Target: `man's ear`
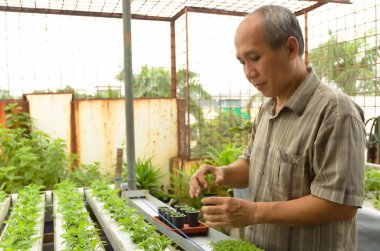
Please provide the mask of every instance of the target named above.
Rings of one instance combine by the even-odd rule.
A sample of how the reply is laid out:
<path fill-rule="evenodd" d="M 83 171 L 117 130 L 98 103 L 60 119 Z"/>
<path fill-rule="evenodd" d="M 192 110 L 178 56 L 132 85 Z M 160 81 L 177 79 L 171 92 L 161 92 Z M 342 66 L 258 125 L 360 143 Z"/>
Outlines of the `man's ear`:
<path fill-rule="evenodd" d="M 286 45 L 289 53 L 289 59 L 295 59 L 298 55 L 299 49 L 299 45 L 297 40 L 294 36 L 290 36 L 287 41 Z"/>

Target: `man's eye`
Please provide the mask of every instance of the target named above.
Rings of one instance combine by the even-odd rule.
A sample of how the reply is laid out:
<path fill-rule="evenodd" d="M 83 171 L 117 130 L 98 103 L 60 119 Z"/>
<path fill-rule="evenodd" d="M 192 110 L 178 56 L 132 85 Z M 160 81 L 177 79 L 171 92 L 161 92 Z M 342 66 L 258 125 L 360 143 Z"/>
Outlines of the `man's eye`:
<path fill-rule="evenodd" d="M 261 58 L 258 56 L 253 56 L 255 57 L 250 57 L 250 60 L 253 62 L 255 62 L 259 60 Z"/>

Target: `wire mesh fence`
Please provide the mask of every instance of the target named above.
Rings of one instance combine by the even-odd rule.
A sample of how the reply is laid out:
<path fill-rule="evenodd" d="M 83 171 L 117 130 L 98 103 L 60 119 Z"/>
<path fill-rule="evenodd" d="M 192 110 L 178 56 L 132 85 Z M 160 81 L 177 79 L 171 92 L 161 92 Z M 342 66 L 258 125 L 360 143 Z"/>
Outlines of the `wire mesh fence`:
<path fill-rule="evenodd" d="M 198 159 L 204 157 L 210 147 L 220 148 L 229 143 L 243 146 L 246 142 L 249 128 L 262 103 L 263 99 L 244 77 L 243 71 L 235 56 L 233 40 L 236 27 L 243 17 L 242 13 L 249 11 L 251 1 L 196 1 L 200 8 L 211 7 L 231 10 L 237 15 L 224 15 L 204 11 L 184 11 L 174 19 L 155 21 L 132 20 L 132 57 L 134 77 L 134 97 L 139 98 L 166 98 L 175 96 L 180 102 L 179 116 L 180 140 L 184 147 L 179 154 L 189 159 Z M 124 97 L 123 70 L 123 47 L 122 20 L 118 18 L 107 18 L 88 16 L 41 14 L 41 10 L 49 7 L 41 5 L 36 13 L 27 13 L 3 10 L 0 14 L 0 99 L 8 99 L 18 97 L 30 92 L 74 92 L 77 98 L 120 98 Z M 328 3 L 307 12 L 302 10 L 314 5 L 313 1 L 297 1 L 296 5 L 291 5 L 289 1 L 271 1 L 270 3 L 292 7 L 299 15 L 307 46 L 305 61 L 314 68 L 322 80 L 346 92 L 363 107 L 367 119 L 379 115 L 379 35 L 380 0 L 365 1 L 353 0 L 351 4 Z M 135 12 L 165 18 L 178 14 L 182 7 L 180 1 L 132 1 Z M 110 13 L 109 17 L 120 17 L 120 1 L 95 3 L 87 13 L 97 12 Z M 84 11 L 85 6 L 73 4 L 71 11 Z M 173 68 L 176 81 L 173 86 Z M 174 21 L 175 31 L 170 29 Z"/>

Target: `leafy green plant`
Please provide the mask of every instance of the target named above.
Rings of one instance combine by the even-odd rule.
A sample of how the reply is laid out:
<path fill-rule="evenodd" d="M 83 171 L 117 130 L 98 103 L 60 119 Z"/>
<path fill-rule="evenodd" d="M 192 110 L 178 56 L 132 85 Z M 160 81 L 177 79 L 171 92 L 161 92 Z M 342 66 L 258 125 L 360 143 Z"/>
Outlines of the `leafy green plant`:
<path fill-rule="evenodd" d="M 178 169 L 174 169 L 174 174 L 171 175 L 171 185 L 169 189 L 169 197 L 171 198 L 171 202 L 168 204 L 175 204 L 188 205 L 195 208 L 200 209 L 201 205 L 201 198 L 191 198 L 190 195 L 189 190 L 190 192 L 189 184 L 191 177 L 195 172 L 198 168 L 194 166 L 193 165 L 190 169 L 190 173 L 188 174 L 183 171 Z"/>
<path fill-rule="evenodd" d="M 74 183 L 77 187 L 88 187 L 93 180 L 101 179 L 107 181 L 111 181 L 114 179 L 109 175 L 111 174 L 101 174 L 100 169 L 100 163 L 98 162 L 94 162 L 90 164 L 81 164 L 80 167 L 74 167 L 68 174 L 68 175 L 67 179 Z"/>
<path fill-rule="evenodd" d="M 162 185 L 161 181 L 164 175 L 162 174 L 161 170 L 153 165 L 151 160 L 152 158 L 146 159 L 137 159 L 136 164 L 136 185 L 138 189 L 145 189 L 149 190 L 149 193 L 156 197 L 161 197 L 165 195 L 162 190 Z M 127 168 L 127 163 L 124 162 L 125 170 L 124 176 L 127 178 L 128 177 Z"/>
<path fill-rule="evenodd" d="M 68 166 L 70 166 L 70 159 L 66 153 L 66 145 L 62 139 L 57 139 L 53 140 L 46 134 L 41 131 L 32 131 L 28 137 L 23 134 L 24 130 L 19 128 L 14 129 L 0 128 L 0 188 L 7 192 L 16 192 L 26 185 L 33 184 L 45 185 L 50 190 L 53 184 L 57 183 L 65 178 Z"/>
<path fill-rule="evenodd" d="M 375 169 L 367 168 L 365 171 L 365 188 L 366 192 L 375 191 L 380 191 L 380 173 L 379 171 Z"/>
<path fill-rule="evenodd" d="M 58 206 L 57 211 L 62 215 L 64 223 L 62 228 L 66 231 L 60 236 L 64 239 L 63 244 L 65 244 L 66 250 L 89 250 L 87 251 L 97 250 L 103 245 L 97 235 L 97 230 L 94 226 L 80 194 L 75 188 L 74 182 L 65 181 L 55 185 L 55 189 L 54 193 L 58 199 Z"/>
<path fill-rule="evenodd" d="M 17 103 L 10 103 L 3 109 L 6 113 L 5 120 L 6 118 L 6 122 L 5 124 L 7 128 L 14 128 L 12 129 L 18 128 L 22 128 L 26 134 L 30 132 L 32 128 L 32 120 L 30 116 L 30 114 L 22 112 L 21 113 L 22 109 Z"/>
<path fill-rule="evenodd" d="M 7 195 L 4 191 L 0 190 L 0 203 L 2 203 L 5 199 L 7 196 Z"/>
<path fill-rule="evenodd" d="M 373 200 L 373 203 L 374 207 L 380 210 L 380 173 L 377 169 L 366 168 L 365 173 L 365 187 L 366 195 L 369 199 Z"/>
<path fill-rule="evenodd" d="M 33 184 L 45 185 L 50 190 L 52 185 L 64 179 L 67 171 L 67 167 L 71 165 L 70 160 L 66 153 L 66 143 L 61 139 L 57 139 L 53 140 L 46 134 L 41 131 L 35 130 L 31 131 L 32 125 L 32 121 L 29 114 L 19 112 L 19 107 L 15 104 L 9 104 L 5 109 L 7 112 L 7 128 L 0 128 L 0 188 L 7 192 L 16 192 L 26 185 Z"/>
<path fill-rule="evenodd" d="M 14 207 L 9 218 L 6 222 L 7 224 L 6 231 L 0 243 L 0 250 L 30 250 L 34 242 L 43 236 L 37 236 L 37 221 L 43 212 L 42 208 L 38 205 L 42 202 L 42 197 L 38 191 L 44 187 L 32 184 L 22 189 L 19 193 L 18 201 Z"/>
<path fill-rule="evenodd" d="M 243 240 L 217 240 L 219 241 L 214 241 L 209 244 L 212 248 L 212 251 L 264 251 L 264 250 L 257 247 L 253 244 L 247 242 Z"/>
<path fill-rule="evenodd" d="M 132 241 L 140 248 L 147 251 L 160 251 L 166 249 L 173 241 L 165 236 L 162 236 L 156 232 L 156 228 L 152 225 L 144 221 L 144 217 L 139 214 L 137 210 L 129 206 L 126 200 L 118 196 L 118 190 L 111 189 L 105 181 L 95 181 L 91 183 L 90 187 L 92 191 L 92 195 L 104 203 L 104 209 L 107 210 L 113 219 L 118 222 L 122 229 L 130 234 Z"/>
<path fill-rule="evenodd" d="M 238 147 L 230 142 L 229 142 L 221 149 L 219 149 L 210 145 L 205 160 L 206 163 L 215 166 L 223 166 L 228 165 L 237 160 L 240 155 L 242 155 L 243 151 L 243 147 Z"/>
<path fill-rule="evenodd" d="M 210 145 L 205 159 L 204 160 L 205 163 L 211 165 L 218 167 L 228 165 L 233 162 L 237 160 L 240 155 L 242 155 L 243 147 L 237 147 L 229 141 L 223 148 L 219 149 L 214 147 Z M 215 186 L 215 178 L 213 174 L 207 174 L 205 178 L 208 184 L 207 188 L 206 193 L 216 194 L 218 196 L 229 196 L 231 192 L 229 188 L 222 186 Z"/>
<path fill-rule="evenodd" d="M 33 124 L 29 114 L 20 112 L 22 109 L 15 104 L 10 104 L 3 109 L 7 112 L 7 128 L 0 128 L 0 189 L 10 193 L 15 193 L 25 185 L 34 184 L 44 185 L 48 189 L 52 189 L 54 185 L 66 179 L 72 180 L 79 186 L 88 186 L 88 180 L 97 179 L 104 176 L 100 174 L 99 167 L 99 163 L 95 163 L 87 165 L 82 165 L 78 168 L 73 165 L 76 159 L 76 155 L 68 155 L 65 141 L 61 139 L 53 139 L 44 132 L 37 130 L 32 130 Z M 73 166 L 73 173 L 68 169 Z M 109 177 L 105 175 L 106 180 Z"/>

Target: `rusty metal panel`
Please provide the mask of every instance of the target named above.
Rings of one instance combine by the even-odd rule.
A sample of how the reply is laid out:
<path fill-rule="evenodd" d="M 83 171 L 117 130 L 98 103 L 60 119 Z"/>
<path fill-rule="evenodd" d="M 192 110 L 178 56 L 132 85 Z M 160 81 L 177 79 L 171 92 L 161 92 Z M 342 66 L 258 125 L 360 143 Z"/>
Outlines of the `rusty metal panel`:
<path fill-rule="evenodd" d="M 18 112 L 29 112 L 28 106 L 28 102 L 25 100 L 0 100 L 0 126 L 5 127 L 6 118 L 5 120 L 6 113 L 4 110 L 4 109 L 8 104 L 13 103 L 17 103 L 22 109 Z"/>
<path fill-rule="evenodd" d="M 71 152 L 71 109 L 72 93 L 56 93 L 54 94 L 27 94 L 26 97 L 29 103 L 29 108 L 31 116 L 33 120 L 33 124 L 35 128 L 44 132 L 51 136 L 53 138 L 60 138 L 65 140 L 67 145 L 68 152 Z"/>
<path fill-rule="evenodd" d="M 125 116 L 125 104 L 123 99 L 115 99 L 111 100 L 77 100 L 74 105 L 76 126 L 77 152 L 80 158 L 81 163 L 89 164 L 96 161 L 101 163 L 102 171 L 114 174 L 114 169 L 116 161 L 117 148 L 121 148 L 126 149 Z M 176 99 L 134 99 L 135 142 L 136 159 L 152 157 L 153 164 L 161 169 L 166 176 L 164 183 L 166 187 L 169 183 L 169 161 L 172 157 L 176 157 L 178 153 L 177 118 L 177 108 Z"/>
<path fill-rule="evenodd" d="M 135 144 L 136 158 L 152 157 L 152 161 L 158 168 L 159 166 L 165 175 L 164 183 L 166 188 L 169 186 L 169 167 L 170 159 L 178 155 L 178 143 L 177 110 L 177 103 L 176 99 L 172 98 L 170 99 L 137 99 L 134 104 L 135 120 Z"/>

